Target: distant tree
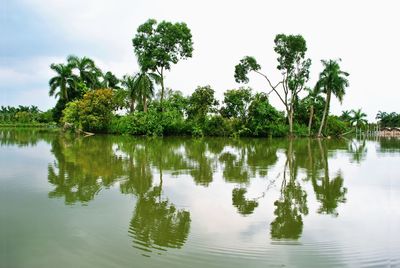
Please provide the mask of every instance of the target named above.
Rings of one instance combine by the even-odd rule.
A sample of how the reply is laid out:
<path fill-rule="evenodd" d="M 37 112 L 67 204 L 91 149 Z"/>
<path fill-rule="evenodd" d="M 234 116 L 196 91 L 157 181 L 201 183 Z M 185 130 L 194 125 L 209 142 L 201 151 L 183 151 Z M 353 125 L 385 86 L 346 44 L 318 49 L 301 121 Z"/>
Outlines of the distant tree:
<path fill-rule="evenodd" d="M 342 112 L 342 113 L 340 117 L 343 121 L 348 122 L 352 121 L 351 120 L 351 111 L 345 110 L 343 111 Z"/>
<path fill-rule="evenodd" d="M 249 82 L 248 73 L 252 71 L 260 75 L 266 79 L 272 91 L 275 92 L 285 107 L 288 119 L 290 137 L 293 133 L 294 105 L 300 91 L 304 89 L 305 84 L 309 78 L 309 69 L 311 64 L 311 60 L 304 57 L 307 50 L 306 41 L 301 35 L 291 35 L 277 34 L 274 41 L 275 43 L 274 51 L 279 55 L 277 69 L 282 73 L 282 80 L 274 85 L 266 74 L 261 72 L 261 67 L 257 62 L 255 58 L 247 56 L 243 58 L 235 68 L 235 78 L 236 82 Z M 281 85 L 283 88 L 283 92 L 279 92 L 277 88 Z"/>
<path fill-rule="evenodd" d="M 138 27 L 136 34 L 132 41 L 135 53 L 137 55 L 139 64 L 145 72 L 150 70 L 159 74 L 161 78 L 161 97 L 160 101 L 162 105 L 164 97 L 164 70 L 170 70 L 171 65 L 178 63 L 179 60 L 192 57 L 193 47 L 192 36 L 190 30 L 185 23 L 174 23 L 163 21 L 158 24 L 156 20 L 150 18 L 148 21 Z"/>
<path fill-rule="evenodd" d="M 317 83 L 317 87 L 319 87 L 322 92 L 326 94 L 326 101 L 323 115 L 318 133 L 318 136 L 321 137 L 323 129 L 326 131 L 327 119 L 329 114 L 330 102 L 332 94 L 337 97 L 341 103 L 345 94 L 345 88 L 349 86 L 349 83 L 346 77 L 350 76 L 348 73 L 341 70 L 339 65 L 337 61 L 333 60 L 322 60 L 322 64 L 324 65 L 324 70 L 320 73 L 318 82 Z"/>
<path fill-rule="evenodd" d="M 367 123 L 366 117 L 368 116 L 360 110 L 362 109 L 358 109 L 358 110 L 351 110 L 352 116 L 350 120 L 351 124 L 357 128 L 359 128 L 361 127 Z"/>

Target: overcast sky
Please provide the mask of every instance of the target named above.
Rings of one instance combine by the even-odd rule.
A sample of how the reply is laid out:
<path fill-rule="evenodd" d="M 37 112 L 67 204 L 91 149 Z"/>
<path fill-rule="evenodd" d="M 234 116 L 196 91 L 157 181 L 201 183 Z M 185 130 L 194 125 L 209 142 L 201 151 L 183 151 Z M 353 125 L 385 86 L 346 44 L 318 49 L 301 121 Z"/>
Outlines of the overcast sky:
<path fill-rule="evenodd" d="M 193 58 L 177 63 L 166 76 L 166 86 L 189 95 L 198 85 L 211 85 L 221 100 L 225 90 L 240 87 L 233 79 L 234 67 L 242 57 L 248 55 L 255 56 L 265 72 L 276 82 L 279 78 L 279 73 L 276 69 L 276 55 L 273 50 L 273 37 L 279 33 L 304 35 L 308 48 L 307 55 L 312 61 L 310 86 L 313 86 L 322 68 L 321 59 L 342 59 L 341 68 L 350 73 L 350 85 L 342 105 L 335 99 L 332 105 L 333 113 L 340 114 L 342 110 L 361 108 L 368 114 L 369 120 L 373 120 L 378 110 L 400 112 L 400 90 L 398 81 L 400 56 L 399 26 L 400 22 L 398 1 L 329 1 L 290 1 L 261 1 L 204 0 L 200 1 L 170 0 L 166 1 L 72 0 L 0 0 L 1 5 L 0 22 L 0 105 L 36 105 L 43 110 L 50 108 L 55 104 L 55 99 L 48 96 L 48 81 L 52 74 L 49 64 L 64 62 L 67 55 L 87 56 L 93 58 L 104 71 L 110 70 L 119 76 L 135 73 L 138 69 L 131 42 L 138 26 L 150 18 L 175 22 L 185 21 L 192 31 L 194 46 Z M 257 91 L 269 91 L 264 79 L 253 75 L 248 85 Z M 271 95 L 271 102 L 283 110 L 276 96 Z"/>

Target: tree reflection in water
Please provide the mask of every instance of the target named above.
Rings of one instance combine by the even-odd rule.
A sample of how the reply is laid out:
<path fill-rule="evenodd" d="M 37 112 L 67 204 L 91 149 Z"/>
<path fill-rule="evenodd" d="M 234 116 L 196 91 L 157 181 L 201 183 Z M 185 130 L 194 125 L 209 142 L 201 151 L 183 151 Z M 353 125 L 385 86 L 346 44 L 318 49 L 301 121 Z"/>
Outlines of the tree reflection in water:
<path fill-rule="evenodd" d="M 302 215 L 308 215 L 307 198 L 307 194 L 296 180 L 297 176 L 297 171 L 296 158 L 293 149 L 293 141 L 290 139 L 288 148 L 286 150 L 286 161 L 284 166 L 283 179 L 280 194 L 280 198 L 274 202 L 275 207 L 274 214 L 276 217 L 270 225 L 270 234 L 273 239 L 298 239 L 301 235 L 303 228 L 303 222 Z"/>
<path fill-rule="evenodd" d="M 209 187 L 218 168 L 225 182 L 237 184 L 232 191 L 232 204 L 240 215 L 248 217 L 253 214 L 267 190 L 255 198 L 246 195 L 254 177 L 267 179 L 275 185 L 276 180 L 269 178 L 269 169 L 278 163 L 279 157 L 284 157 L 284 163 L 279 192 L 279 199 L 275 200 L 273 213 L 275 217 L 270 224 L 270 234 L 272 239 L 299 239 L 303 231 L 303 219 L 308 213 L 307 194 L 303 187 L 307 182 L 311 182 L 317 201 L 321 204 L 318 213 L 337 216 L 337 205 L 345 202 L 347 189 L 343 187 L 344 179 L 340 169 L 331 180 L 328 164 L 329 151 L 347 150 L 353 152 L 346 141 L 338 141 L 302 139 L 291 140 L 247 139 L 238 140 L 232 139 L 207 139 L 165 138 L 154 139 L 108 136 L 80 138 L 56 135 L 51 142 L 52 150 L 56 160 L 48 166 L 48 180 L 55 188 L 49 193 L 49 197 L 63 198 L 68 205 L 78 203 L 86 204 L 104 189 L 118 183 L 121 194 L 133 194 L 137 200 L 129 228 L 129 234 L 132 238 L 135 247 L 145 251 L 164 250 L 171 248 L 182 248 L 189 234 L 191 220 L 189 211 L 178 208 L 164 196 L 162 190 L 164 177 L 190 175 L 197 186 Z M 306 179 L 299 180 L 298 175 L 306 173 Z M 284 153 L 278 156 L 278 151 L 283 149 Z M 155 187 L 154 180 L 159 182 Z"/>
<path fill-rule="evenodd" d="M 165 250 L 165 248 L 181 248 L 184 244 L 188 236 L 190 228 L 190 213 L 185 210 L 179 210 L 172 204 L 165 200 L 161 200 L 161 186 L 153 187 L 153 188 L 145 194 L 138 197 L 134 212 L 134 215 L 130 223 L 129 233 L 134 240 L 134 247 L 142 250 L 151 252 L 151 249 Z"/>

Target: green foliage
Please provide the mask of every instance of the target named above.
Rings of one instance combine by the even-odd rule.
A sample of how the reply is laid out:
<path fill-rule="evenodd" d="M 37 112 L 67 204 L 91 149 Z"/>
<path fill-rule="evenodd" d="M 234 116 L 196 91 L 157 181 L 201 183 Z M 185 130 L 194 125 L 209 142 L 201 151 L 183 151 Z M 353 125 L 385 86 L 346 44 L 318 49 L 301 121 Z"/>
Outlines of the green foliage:
<path fill-rule="evenodd" d="M 247 116 L 248 107 L 253 98 L 252 92 L 251 88 L 247 88 L 241 87 L 242 88 L 229 90 L 224 93 L 224 107 L 221 108 L 220 112 L 223 117 L 230 118 L 240 118 L 243 120 L 245 120 Z"/>
<path fill-rule="evenodd" d="M 336 136 L 336 137 L 349 131 L 349 129 L 348 124 L 340 119 L 339 117 L 335 116 L 329 116 L 327 122 L 327 130 L 326 135 L 331 136 Z"/>
<path fill-rule="evenodd" d="M 52 109 L 45 112 L 40 111 L 37 106 L 25 106 L 19 105 L 18 107 L 4 106 L 0 106 L 0 123 L 5 124 L 14 124 L 16 123 L 21 124 L 44 123 L 49 123 L 53 122 L 52 113 Z"/>
<path fill-rule="evenodd" d="M 285 125 L 285 118 L 282 112 L 277 111 L 269 102 L 267 94 L 263 93 L 257 93 L 254 98 L 249 107 L 249 113 L 248 126 L 253 136 L 282 136 L 286 135 L 287 131 L 287 127 Z"/>
<path fill-rule="evenodd" d="M 189 120 L 194 120 L 200 122 L 205 122 L 206 116 L 210 113 L 216 112 L 216 110 L 218 103 L 214 96 L 214 90 L 209 86 L 202 87 L 198 87 L 193 93 L 190 97 L 188 101 L 187 113 Z"/>
<path fill-rule="evenodd" d="M 138 62 L 143 72 L 151 71 L 156 72 L 161 76 L 161 82 L 160 80 L 162 90 L 161 95 L 161 102 L 163 102 L 164 96 L 164 70 L 170 70 L 172 64 L 176 64 L 182 59 L 186 59 L 192 57 L 193 45 L 191 32 L 185 23 L 174 23 L 163 21 L 158 24 L 156 20 L 150 18 L 148 21 L 138 27 L 136 36 L 132 40 L 134 51 L 138 59 Z"/>
<path fill-rule="evenodd" d="M 83 99 L 68 103 L 63 113 L 62 122 L 70 124 L 77 128 L 82 127 L 84 131 L 102 132 L 106 132 L 111 124 L 113 113 L 119 105 L 115 98 L 114 93 L 111 89 L 100 89 L 98 90 L 90 91 L 83 96 Z"/>
<path fill-rule="evenodd" d="M 379 111 L 376 117 L 379 121 L 380 126 L 383 127 L 400 127 L 400 114 L 399 114 L 395 112 L 390 113 Z"/>
<path fill-rule="evenodd" d="M 234 77 L 236 82 L 240 83 L 247 83 L 249 82 L 248 73 L 252 71 L 257 71 L 261 69 L 261 67 L 257 62 L 255 58 L 250 56 L 246 56 L 242 60 L 241 59 L 239 64 L 235 66 L 235 72 Z"/>

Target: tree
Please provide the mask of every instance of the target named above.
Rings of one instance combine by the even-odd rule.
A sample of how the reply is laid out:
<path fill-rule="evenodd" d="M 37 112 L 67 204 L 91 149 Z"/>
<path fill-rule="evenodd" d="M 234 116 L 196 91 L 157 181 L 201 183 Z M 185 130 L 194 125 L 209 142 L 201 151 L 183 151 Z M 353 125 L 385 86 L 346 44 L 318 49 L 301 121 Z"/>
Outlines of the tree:
<path fill-rule="evenodd" d="M 101 83 L 101 87 L 104 88 L 116 89 L 120 89 L 119 85 L 120 81 L 112 72 L 109 71 L 104 74 L 103 75 L 103 79 Z"/>
<path fill-rule="evenodd" d="M 305 101 L 310 113 L 309 116 L 308 131 L 308 135 L 311 136 L 311 131 L 314 115 L 315 111 L 314 109 L 317 102 L 320 101 L 321 95 L 320 97 L 320 92 L 318 87 L 314 87 L 313 89 L 308 88 L 305 90 L 309 93 L 308 94 L 305 100 Z"/>
<path fill-rule="evenodd" d="M 122 86 L 124 87 L 127 92 L 128 98 L 129 96 L 129 101 L 130 113 L 133 113 L 135 108 L 135 102 L 138 96 L 135 86 L 135 80 L 133 76 L 125 75 L 124 75 L 122 80 L 121 81 Z"/>
<path fill-rule="evenodd" d="M 304 89 L 305 84 L 309 78 L 309 69 L 311 64 L 311 60 L 304 57 L 307 50 L 306 41 L 301 35 L 291 35 L 277 34 L 274 41 L 275 43 L 274 51 L 279 55 L 277 69 L 282 73 L 282 80 L 274 85 L 266 74 L 261 72 L 261 67 L 257 62 L 255 58 L 247 56 L 243 58 L 235 68 L 235 78 L 236 82 L 249 82 L 248 73 L 252 71 L 260 75 L 266 79 L 272 91 L 276 93 L 286 110 L 289 126 L 289 133 L 291 137 L 293 133 L 294 104 L 300 91 Z M 284 92 L 279 92 L 277 87 L 282 86 Z"/>
<path fill-rule="evenodd" d="M 164 70 L 171 70 L 171 65 L 178 63 L 179 60 L 192 57 L 193 45 L 191 32 L 185 23 L 174 23 L 163 21 L 158 24 L 156 20 L 150 18 L 148 21 L 138 27 L 136 36 L 132 40 L 134 51 L 138 59 L 139 64 L 145 73 L 150 70 L 159 74 L 161 78 L 161 97 L 160 101 L 162 104 L 164 97 Z"/>
<path fill-rule="evenodd" d="M 345 88 L 349 86 L 349 83 L 346 77 L 350 76 L 348 73 L 341 70 L 339 65 L 337 61 L 333 60 L 323 60 L 321 61 L 324 66 L 324 70 L 320 73 L 318 83 L 317 81 L 317 86 L 322 92 L 326 94 L 326 101 L 323 115 L 318 133 L 318 136 L 321 137 L 323 128 L 326 132 L 327 119 L 329 112 L 331 96 L 332 94 L 338 98 L 341 104 L 345 93 Z"/>
<path fill-rule="evenodd" d="M 224 102 L 225 106 L 221 110 L 222 116 L 229 118 L 239 118 L 245 120 L 247 116 L 248 108 L 253 98 L 252 92 L 251 88 L 247 88 L 241 87 L 242 88 L 229 90 L 224 93 Z"/>
<path fill-rule="evenodd" d="M 155 83 L 159 83 L 161 79 L 160 76 L 154 73 L 148 73 L 143 71 L 138 73 L 137 73 L 133 79 L 133 91 L 137 93 L 136 94 L 137 98 L 142 102 L 144 112 L 147 112 L 147 100 L 151 98 L 154 94 L 154 85 Z"/>
<path fill-rule="evenodd" d="M 77 56 L 71 55 L 67 58 L 68 65 L 73 69 L 77 69 L 79 73 L 80 81 L 84 83 L 88 88 L 93 89 L 94 89 L 99 86 L 99 84 L 98 77 L 101 76 L 101 71 L 96 66 L 93 60 L 87 57 L 78 58 Z"/>
<path fill-rule="evenodd" d="M 350 120 L 351 124 L 358 128 L 362 126 L 367 123 L 366 117 L 368 116 L 360 110 L 362 109 L 358 109 L 358 110 L 351 110 L 352 116 Z"/>
<path fill-rule="evenodd" d="M 216 111 L 216 107 L 218 103 L 214 96 L 214 90 L 209 86 L 205 86 L 203 87 L 198 87 L 189 98 L 189 105 L 187 109 L 187 112 L 189 119 L 194 119 L 198 121 L 204 122 L 208 113 Z"/>
<path fill-rule="evenodd" d="M 50 90 L 48 95 L 52 96 L 54 95 L 65 101 L 68 101 L 72 99 L 71 96 L 73 92 L 72 92 L 75 88 L 75 83 L 76 85 L 77 78 L 72 72 L 71 66 L 62 64 L 51 64 L 50 67 L 52 70 L 56 72 L 56 76 L 52 77 L 49 81 Z M 59 92 L 56 92 L 58 88 Z"/>
<path fill-rule="evenodd" d="M 345 110 L 343 111 L 342 112 L 342 113 L 340 117 L 343 121 L 348 122 L 352 121 L 351 120 L 351 111 Z"/>

